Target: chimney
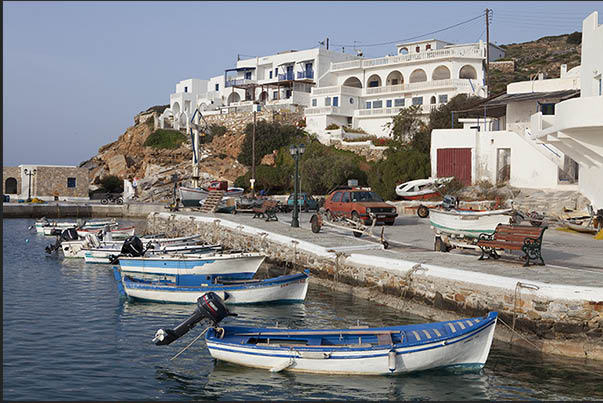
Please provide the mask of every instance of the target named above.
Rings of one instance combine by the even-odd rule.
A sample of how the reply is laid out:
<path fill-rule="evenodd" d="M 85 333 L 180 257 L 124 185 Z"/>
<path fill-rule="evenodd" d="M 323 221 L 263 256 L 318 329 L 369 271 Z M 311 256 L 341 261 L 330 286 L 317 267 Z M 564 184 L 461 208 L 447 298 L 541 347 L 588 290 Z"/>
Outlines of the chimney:
<path fill-rule="evenodd" d="M 567 64 L 562 64 L 560 67 L 560 78 L 564 78 L 567 72 Z"/>

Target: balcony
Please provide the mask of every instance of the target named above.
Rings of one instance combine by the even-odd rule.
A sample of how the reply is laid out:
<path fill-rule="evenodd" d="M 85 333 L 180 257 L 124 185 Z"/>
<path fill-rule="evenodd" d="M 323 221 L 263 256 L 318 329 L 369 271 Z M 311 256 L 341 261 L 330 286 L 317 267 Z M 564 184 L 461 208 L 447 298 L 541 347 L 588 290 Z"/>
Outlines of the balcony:
<path fill-rule="evenodd" d="M 340 112 L 340 108 L 331 106 L 329 107 L 318 107 L 306 108 L 304 112 L 306 116 L 307 115 L 337 115 L 341 114 Z"/>
<path fill-rule="evenodd" d="M 366 109 L 354 110 L 354 117 L 361 117 L 378 116 L 380 117 L 393 116 L 399 113 L 405 107 L 392 107 L 388 108 Z M 420 105 L 420 112 L 424 114 L 430 113 L 432 109 L 438 105 Z"/>
<path fill-rule="evenodd" d="M 294 75 L 293 72 L 288 72 L 284 74 L 279 74 L 278 76 L 278 80 L 281 81 L 293 80 L 294 79 Z"/>
<path fill-rule="evenodd" d="M 402 63 L 420 61 L 443 58 L 452 57 L 479 58 L 485 57 L 482 50 L 477 46 L 435 50 L 423 52 L 415 54 L 411 54 L 392 56 L 388 56 L 381 58 L 335 63 L 331 63 L 331 71 L 338 71 L 356 68 L 367 68 Z"/>
<path fill-rule="evenodd" d="M 312 88 L 312 96 L 329 95 L 340 95 L 362 96 L 362 89 L 353 87 L 341 86 L 329 86 L 331 87 L 316 88 Z"/>
<path fill-rule="evenodd" d="M 378 87 L 365 88 L 362 94 L 366 96 L 390 93 L 405 92 L 439 88 L 459 88 L 473 86 L 469 79 L 447 79 L 443 80 L 439 80 L 404 84 Z M 477 84 L 478 80 L 473 80 Z"/>
<path fill-rule="evenodd" d="M 225 87 L 241 86 L 242 85 L 257 84 L 256 80 L 248 79 L 230 79 L 225 82 Z"/>
<path fill-rule="evenodd" d="M 297 72 L 297 78 L 298 80 L 305 79 L 313 79 L 314 77 L 314 72 L 310 70 L 306 71 Z"/>

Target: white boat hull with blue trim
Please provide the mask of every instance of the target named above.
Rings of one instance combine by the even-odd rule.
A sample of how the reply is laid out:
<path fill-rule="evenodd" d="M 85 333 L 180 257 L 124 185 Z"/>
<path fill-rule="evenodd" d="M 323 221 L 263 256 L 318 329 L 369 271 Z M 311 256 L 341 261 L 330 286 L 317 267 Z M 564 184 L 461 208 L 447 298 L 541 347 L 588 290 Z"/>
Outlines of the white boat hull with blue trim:
<path fill-rule="evenodd" d="M 219 275 L 224 278 L 237 279 L 251 279 L 255 274 L 266 257 L 259 253 L 241 252 L 239 253 L 219 253 L 197 254 L 167 254 L 148 257 L 120 257 L 119 262 L 122 272 L 141 278 L 149 278 L 153 276 L 178 275 Z"/>
<path fill-rule="evenodd" d="M 430 223 L 432 227 L 437 234 L 451 235 L 456 237 L 465 238 L 478 238 L 481 233 L 493 234 L 498 224 L 509 224 L 511 216 L 512 209 L 485 211 L 453 210 L 448 211 L 441 209 L 430 209 L 429 214 Z"/>
<path fill-rule="evenodd" d="M 217 245 L 200 245 L 164 246 L 157 249 L 151 249 L 145 252 L 145 256 L 152 256 L 158 254 L 196 254 L 210 252 L 218 250 L 223 246 L 215 244 Z M 121 247 L 117 248 L 86 248 L 82 249 L 84 256 L 85 263 L 100 264 L 110 264 L 116 256 L 118 256 L 121 252 Z"/>
<path fill-rule="evenodd" d="M 485 317 L 427 324 L 367 329 L 298 330 L 278 328 L 266 329 L 224 326 L 222 330 L 212 328 L 206 335 L 206 342 L 212 358 L 245 366 L 269 369 L 274 372 L 284 370 L 330 374 L 350 374 L 375 375 L 398 374 L 440 368 L 480 369 L 485 365 L 493 339 L 497 316 L 495 312 Z"/>
<path fill-rule="evenodd" d="M 195 285 L 174 285 L 178 282 L 178 278 L 173 283 L 133 280 L 114 267 L 114 272 L 116 279 L 121 285 L 120 292 L 125 293 L 128 297 L 158 302 L 179 303 L 197 303 L 198 298 L 208 292 L 215 292 L 228 304 L 244 304 L 274 302 L 302 302 L 305 298 L 308 286 L 308 272 L 282 276 L 270 279 L 237 281 L 228 283 Z M 188 281 L 195 281 L 192 277 Z"/>

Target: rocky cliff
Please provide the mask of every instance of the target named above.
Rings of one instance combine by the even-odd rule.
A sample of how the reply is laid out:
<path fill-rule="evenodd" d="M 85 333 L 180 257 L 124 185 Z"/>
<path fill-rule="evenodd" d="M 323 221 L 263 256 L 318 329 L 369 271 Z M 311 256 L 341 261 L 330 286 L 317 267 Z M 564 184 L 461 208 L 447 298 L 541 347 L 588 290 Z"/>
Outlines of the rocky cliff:
<path fill-rule="evenodd" d="M 182 184 L 190 184 L 192 171 L 192 145 L 188 132 L 186 141 L 178 149 L 155 149 L 143 145 L 148 136 L 155 130 L 159 116 L 168 105 L 152 107 L 134 117 L 134 125 L 130 127 L 114 142 L 100 147 L 97 155 L 79 165 L 89 169 L 91 191 L 99 187 L 101 178 L 112 175 L 122 178 L 134 177 L 138 179 L 140 201 L 167 201 L 171 199 L 173 184 L 172 179 L 174 174 Z M 238 177 L 245 174 L 249 169 L 236 160 L 244 140 L 244 130 L 247 124 L 252 122 L 253 113 L 233 113 L 233 114 L 206 116 L 207 123 L 225 126 L 227 131 L 224 135 L 214 137 L 210 143 L 200 145 L 199 160 L 200 175 L 202 184 L 214 180 L 226 180 L 231 183 Z M 281 112 L 264 111 L 257 114 L 257 120 L 278 121 L 284 124 L 294 124 L 302 118 L 301 112 L 279 111 Z"/>

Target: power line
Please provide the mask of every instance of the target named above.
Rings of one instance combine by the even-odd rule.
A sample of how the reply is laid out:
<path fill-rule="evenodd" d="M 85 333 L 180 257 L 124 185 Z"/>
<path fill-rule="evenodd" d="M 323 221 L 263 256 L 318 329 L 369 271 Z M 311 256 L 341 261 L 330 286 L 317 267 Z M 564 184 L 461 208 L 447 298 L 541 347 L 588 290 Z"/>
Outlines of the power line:
<path fill-rule="evenodd" d="M 420 35 L 399 40 L 380 43 L 370 44 L 362 44 L 358 42 L 362 48 L 368 47 L 388 45 L 403 42 L 420 38 L 454 28 L 481 18 L 485 15 L 482 12 L 480 15 L 453 25 L 434 31 Z M 353 47 L 356 45 L 333 44 L 333 46 L 349 47 Z"/>

